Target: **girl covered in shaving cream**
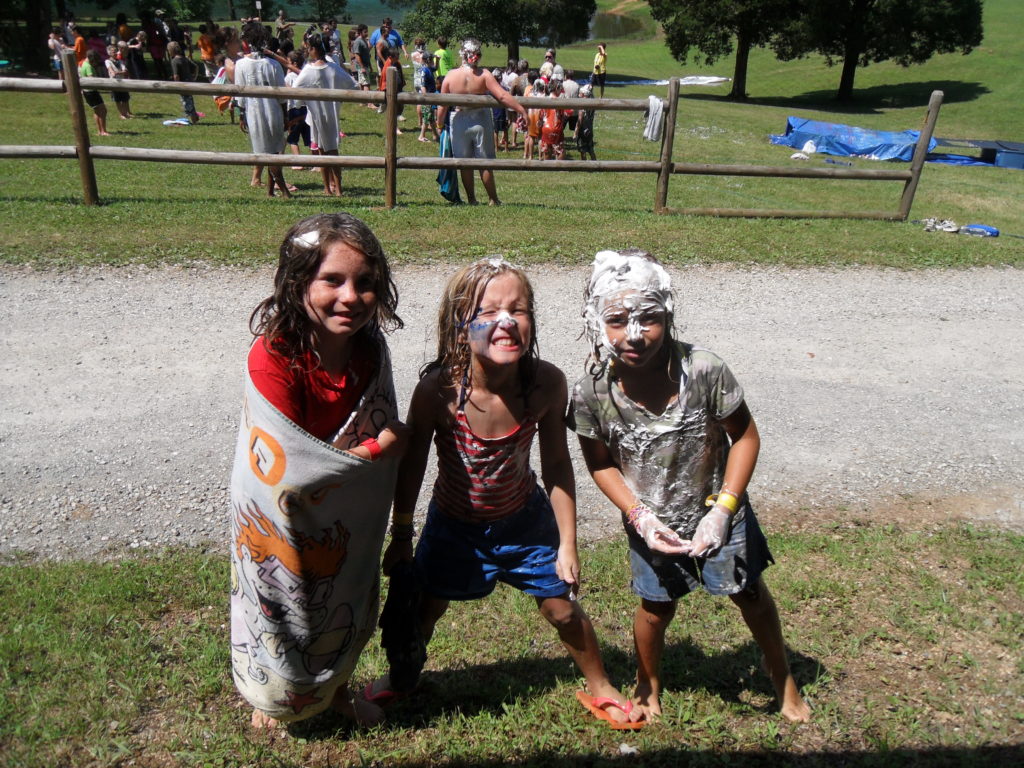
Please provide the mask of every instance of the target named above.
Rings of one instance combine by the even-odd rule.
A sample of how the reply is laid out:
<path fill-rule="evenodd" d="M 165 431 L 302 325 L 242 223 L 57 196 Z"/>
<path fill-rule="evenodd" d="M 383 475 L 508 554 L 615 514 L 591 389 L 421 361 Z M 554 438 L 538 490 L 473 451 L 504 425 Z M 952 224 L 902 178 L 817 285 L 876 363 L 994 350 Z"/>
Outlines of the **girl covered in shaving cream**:
<path fill-rule="evenodd" d="M 793 721 L 806 721 L 810 714 L 790 672 L 777 607 L 760 574 L 773 560 L 745 492 L 761 446 L 758 431 L 745 402 L 742 389 L 726 364 L 716 354 L 673 338 L 673 296 L 669 274 L 648 253 L 634 250 L 598 252 L 585 296 L 586 332 L 591 345 L 587 373 L 574 386 L 569 419 L 595 483 L 621 512 L 629 543 L 633 590 L 641 599 L 633 620 L 638 669 L 634 703 L 649 721 L 662 715 L 660 669 L 666 630 L 674 615 L 678 598 L 702 587 L 712 595 L 727 595 L 737 605 L 761 650 L 784 716 Z"/>

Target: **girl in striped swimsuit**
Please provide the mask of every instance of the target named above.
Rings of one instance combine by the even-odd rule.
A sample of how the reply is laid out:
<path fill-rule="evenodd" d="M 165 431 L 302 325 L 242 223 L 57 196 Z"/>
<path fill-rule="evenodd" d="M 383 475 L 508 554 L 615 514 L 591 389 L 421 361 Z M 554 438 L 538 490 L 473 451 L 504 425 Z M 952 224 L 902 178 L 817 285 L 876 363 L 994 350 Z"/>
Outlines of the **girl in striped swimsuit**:
<path fill-rule="evenodd" d="M 540 360 L 534 332 L 534 294 L 525 274 L 502 259 L 490 258 L 466 266 L 449 282 L 439 308 L 438 357 L 424 368 L 409 407 L 410 444 L 399 471 L 391 542 L 384 557 L 384 573 L 400 561 L 414 560 L 416 579 L 423 591 L 418 623 L 423 642 L 429 642 L 435 625 L 452 601 L 485 598 L 500 580 L 534 597 L 542 615 L 552 624 L 585 677 L 589 691 L 577 694 L 594 714 L 614 727 L 639 727 L 638 716 L 608 680 L 591 622 L 574 597 L 579 585 L 574 477 L 566 437 L 567 384 L 559 368 Z M 439 469 L 425 526 L 413 556 L 413 514 L 433 438 Z M 401 692 L 386 676 L 367 687 L 367 697 L 383 704 Z M 543 490 L 530 466 L 529 455 L 534 435 L 539 439 Z M 400 678 L 393 667 L 391 680 Z"/>

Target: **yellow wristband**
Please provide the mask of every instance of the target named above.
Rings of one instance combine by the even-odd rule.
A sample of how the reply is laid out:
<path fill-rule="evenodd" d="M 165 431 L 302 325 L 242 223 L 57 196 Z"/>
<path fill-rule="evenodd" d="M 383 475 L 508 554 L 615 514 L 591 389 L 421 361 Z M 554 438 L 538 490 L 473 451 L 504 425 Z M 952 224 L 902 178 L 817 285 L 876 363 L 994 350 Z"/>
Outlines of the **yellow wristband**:
<path fill-rule="evenodd" d="M 731 513 L 735 513 L 739 506 L 739 499 L 733 494 L 727 491 L 723 491 L 717 494 L 713 494 L 708 496 L 705 503 L 706 507 L 713 507 L 716 503 L 724 507 Z"/>

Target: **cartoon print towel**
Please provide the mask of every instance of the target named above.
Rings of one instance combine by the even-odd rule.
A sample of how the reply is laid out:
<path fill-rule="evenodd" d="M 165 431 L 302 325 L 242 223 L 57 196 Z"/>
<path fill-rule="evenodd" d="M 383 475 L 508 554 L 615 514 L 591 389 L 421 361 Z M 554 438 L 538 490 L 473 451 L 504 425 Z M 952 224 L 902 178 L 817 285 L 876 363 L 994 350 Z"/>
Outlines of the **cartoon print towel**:
<path fill-rule="evenodd" d="M 338 687 L 348 681 L 360 653 L 374 631 L 379 605 L 379 560 L 396 478 L 397 459 L 382 459 L 372 462 L 347 454 L 309 435 L 271 406 L 248 378 L 231 484 L 232 524 L 231 579 L 231 660 L 236 687 L 252 706 L 282 721 L 305 719 L 328 708 Z M 339 430 L 348 448 L 377 435 L 398 414 L 387 348 L 382 349 L 383 364 L 347 423 Z"/>

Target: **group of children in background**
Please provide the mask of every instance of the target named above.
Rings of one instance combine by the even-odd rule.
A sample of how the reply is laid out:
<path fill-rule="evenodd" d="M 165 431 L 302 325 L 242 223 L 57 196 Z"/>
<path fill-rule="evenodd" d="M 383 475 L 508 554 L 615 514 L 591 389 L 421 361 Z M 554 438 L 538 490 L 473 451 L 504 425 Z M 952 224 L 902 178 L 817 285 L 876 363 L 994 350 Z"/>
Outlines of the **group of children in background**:
<path fill-rule="evenodd" d="M 773 561 L 746 493 L 759 451 L 759 436 L 739 384 L 721 357 L 674 337 L 675 299 L 669 274 L 651 255 L 635 250 L 598 252 L 585 291 L 583 314 L 588 347 L 580 357 L 583 373 L 571 391 L 561 370 L 539 358 L 534 291 L 526 274 L 500 257 L 466 264 L 451 278 L 439 302 L 436 357 L 421 370 L 404 425 L 397 417 L 385 331 L 399 326 L 398 295 L 382 246 L 364 223 L 345 213 L 313 216 L 294 225 L 282 241 L 273 294 L 259 305 L 250 320 L 256 340 L 249 351 L 247 389 L 232 480 L 232 658 L 236 685 L 253 707 L 252 725 L 266 727 L 311 716 L 331 706 L 362 725 L 381 722 L 385 703 L 414 691 L 436 623 L 453 600 L 479 600 L 502 581 L 532 596 L 586 679 L 576 697 L 591 715 L 615 729 L 638 729 L 662 716 L 661 664 L 666 632 L 680 597 L 699 589 L 731 597 L 760 647 L 784 717 L 805 722 L 810 714 L 790 672 L 777 609 L 760 573 Z M 575 479 L 567 443 L 566 425 L 576 433 L 595 484 L 619 511 L 629 544 L 633 591 L 639 598 L 633 625 L 638 671 L 632 696 L 622 695 L 606 674 L 593 624 L 578 601 L 581 566 L 577 552 Z M 367 508 L 385 509 L 393 500 L 391 540 L 383 556 L 383 573 L 392 575 L 391 600 L 398 570 L 410 571 L 419 597 L 383 638 L 392 672 L 366 686 L 361 697 L 348 689 L 356 659 L 375 628 L 379 583 L 376 565 L 384 542 L 386 513 L 367 516 Z M 433 442 L 438 470 L 423 530 L 414 548 L 413 516 Z M 540 447 L 540 479 L 529 464 L 535 438 Z"/>
<path fill-rule="evenodd" d="M 293 85 L 310 58 L 309 41 L 315 37 L 322 52 L 318 61 L 334 65 L 353 76 L 355 87 L 369 91 L 374 83 L 383 91 L 389 66 L 396 66 L 402 91 L 405 84 L 400 61 L 401 48 L 385 48 L 379 77 L 374 78 L 366 25 L 359 25 L 348 32 L 348 57 L 341 54 L 336 25 L 324 24 L 322 29 L 305 33 L 300 47 L 293 44 L 291 30 L 295 23 L 278 21 L 280 36 L 264 35 L 265 50 L 258 52 L 280 63 L 287 85 Z M 524 159 L 565 159 L 566 128 L 582 159 L 596 159 L 594 148 L 594 111 L 533 107 L 524 121 L 503 108 L 493 109 L 496 148 L 506 151 L 518 150 L 518 135 L 522 133 Z M 172 81 L 207 80 L 216 84 L 233 83 L 234 62 L 243 56 L 240 32 L 210 24 L 201 25 L 198 48 L 202 59 L 202 68 L 191 60 L 191 41 L 187 57 L 184 46 L 172 40 L 165 47 Z M 577 84 L 573 71 L 553 66 L 550 57 L 540 69 L 530 69 L 526 61 L 509 60 L 506 70 L 494 69 L 494 78 L 515 97 L 591 98 L 594 84 Z M 441 80 L 454 63 L 446 38 L 441 37 L 437 52 L 428 52 L 424 38 L 416 38 L 410 57 L 414 92 L 428 94 L 439 92 Z M 121 39 L 107 47 L 107 56 L 83 49 L 83 59 L 79 62 L 81 76 L 138 77 L 129 43 Z M 317 154 L 320 144 L 311 138 L 309 127 L 302 127 L 308 108 L 288 100 L 287 143 L 290 153 L 299 154 L 300 141 Z M 416 105 L 418 141 L 439 140 L 435 105 Z M 95 116 L 99 135 L 108 136 L 104 101 L 99 91 L 89 91 L 84 95 Z M 194 124 L 206 115 L 196 109 L 192 94 L 180 94 L 183 116 L 166 124 Z M 66 47 L 56 27 L 48 41 L 58 73 L 61 53 Z M 113 98 L 122 119 L 131 119 L 129 92 L 115 92 Z M 220 95 L 214 99 L 220 115 L 228 111 L 233 123 L 238 99 Z M 325 174 L 325 193 L 338 195 L 341 183 L 331 174 Z M 603 83 L 596 69 L 590 80 Z M 208 26 L 216 27 L 213 36 L 208 31 Z"/>

